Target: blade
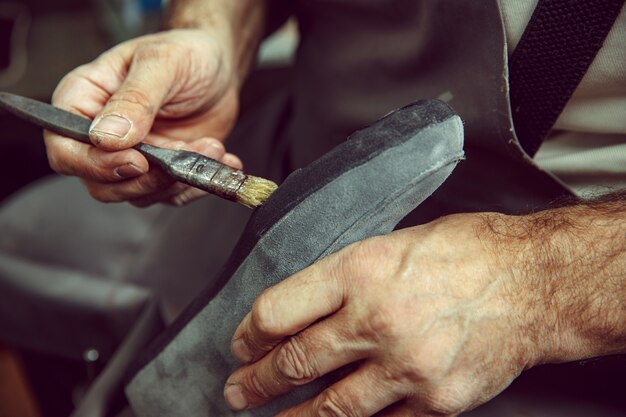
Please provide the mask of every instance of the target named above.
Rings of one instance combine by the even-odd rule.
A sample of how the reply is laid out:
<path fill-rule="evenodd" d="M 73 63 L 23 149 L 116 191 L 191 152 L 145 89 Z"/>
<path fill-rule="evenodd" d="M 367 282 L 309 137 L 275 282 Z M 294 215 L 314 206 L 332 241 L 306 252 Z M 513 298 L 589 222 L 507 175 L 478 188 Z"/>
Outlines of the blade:
<path fill-rule="evenodd" d="M 61 135 L 75 139 L 85 143 L 90 144 L 89 135 L 90 120 L 83 117 L 52 106 L 42 102 L 5 92 L 0 92 L 0 108 L 1 108 L 27 121 Z"/>

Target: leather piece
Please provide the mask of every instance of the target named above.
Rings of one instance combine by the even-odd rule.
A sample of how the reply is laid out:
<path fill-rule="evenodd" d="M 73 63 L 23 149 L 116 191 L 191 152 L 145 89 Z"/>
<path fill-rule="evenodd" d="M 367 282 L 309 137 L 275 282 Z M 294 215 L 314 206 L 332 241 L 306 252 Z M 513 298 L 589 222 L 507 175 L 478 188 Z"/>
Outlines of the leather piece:
<path fill-rule="evenodd" d="M 462 156 L 462 123 L 448 106 L 431 99 L 398 110 L 370 127 L 354 134 L 349 140 L 310 166 L 290 176 L 268 202 L 254 214 L 230 264 L 237 269 L 231 277 L 227 268 L 224 275 L 228 282 L 213 299 L 211 293 L 203 295 L 172 327 L 150 352 L 152 358 L 144 359 L 131 377 L 126 389 L 127 396 L 136 414 L 141 417 L 166 415 L 170 416 L 233 415 L 224 402 L 222 392 L 226 378 L 238 365 L 229 351 L 230 339 L 236 327 L 262 290 L 355 241 L 389 232 L 403 217 L 431 194 L 448 176 Z M 334 372 L 259 409 L 247 411 L 241 415 L 267 416 L 312 396 L 336 379 L 341 373 Z M 288 207 L 280 216 L 274 216 L 282 207 Z M 240 263 L 235 262 L 243 252 L 245 259 Z M 429 119 L 429 114 L 443 116 Z"/>
<path fill-rule="evenodd" d="M 430 221 L 445 214 L 475 211 L 497 211 L 507 213 L 524 213 L 543 208 L 551 201 L 567 193 L 559 182 L 548 173 L 538 169 L 520 148 L 510 117 L 508 90 L 507 55 L 503 25 L 497 0 L 442 0 L 434 1 L 412 0 L 296 0 L 296 9 L 301 36 L 295 66 L 291 119 L 286 125 L 290 156 L 294 167 L 305 166 L 358 127 L 364 126 L 391 109 L 423 97 L 439 97 L 450 104 L 464 121 L 466 162 L 460 165 L 450 178 L 420 210 L 413 223 Z"/>

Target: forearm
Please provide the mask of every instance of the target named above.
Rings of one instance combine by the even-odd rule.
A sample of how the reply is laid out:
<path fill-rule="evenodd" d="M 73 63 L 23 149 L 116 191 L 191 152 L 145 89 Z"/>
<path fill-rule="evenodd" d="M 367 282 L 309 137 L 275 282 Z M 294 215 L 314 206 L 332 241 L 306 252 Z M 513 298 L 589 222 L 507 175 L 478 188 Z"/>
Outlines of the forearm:
<path fill-rule="evenodd" d="M 170 5 L 168 24 L 169 28 L 187 28 L 200 29 L 208 31 L 226 45 L 225 49 L 230 55 L 225 59 L 232 65 L 232 69 L 236 74 L 240 86 L 251 68 L 257 53 L 259 45 L 267 30 L 266 26 L 269 0 L 241 0 L 237 1 L 229 0 L 173 0 Z"/>
<path fill-rule="evenodd" d="M 554 234 L 551 240 L 546 241 L 543 258 L 539 254 L 543 268 L 548 271 L 547 292 L 545 296 L 548 303 L 547 308 L 554 308 L 556 319 L 555 334 L 558 338 L 555 348 L 555 360 L 573 360 L 603 355 L 626 352 L 626 199 L 622 197 L 609 201 L 585 204 L 560 209 L 556 212 L 562 219 L 553 225 Z"/>
<path fill-rule="evenodd" d="M 532 312 L 537 326 L 535 343 L 543 346 L 538 362 L 561 362 L 626 352 L 626 200 L 623 195 L 603 201 L 584 203 L 546 211 L 527 216 L 507 238 L 518 239 L 515 270 L 518 281 L 524 281 L 528 294 L 528 311 Z M 506 236 L 505 224 L 494 226 L 501 236 Z"/>

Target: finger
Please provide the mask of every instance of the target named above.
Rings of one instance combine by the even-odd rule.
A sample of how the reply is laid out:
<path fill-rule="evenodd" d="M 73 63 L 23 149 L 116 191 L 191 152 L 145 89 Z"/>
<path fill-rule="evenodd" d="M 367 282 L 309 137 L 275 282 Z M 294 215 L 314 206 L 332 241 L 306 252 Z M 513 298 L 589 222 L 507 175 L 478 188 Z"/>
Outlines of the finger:
<path fill-rule="evenodd" d="M 164 190 L 175 184 L 175 180 L 158 168 L 155 168 L 147 173 L 138 177 L 117 183 L 101 183 L 87 180 L 83 181 L 92 197 L 102 202 L 120 202 L 136 200 Z"/>
<path fill-rule="evenodd" d="M 272 398 L 290 391 L 295 387 L 306 384 L 333 370 L 366 357 L 369 345 L 361 342 L 348 323 L 352 323 L 346 315 L 340 312 L 290 337 L 257 362 L 237 370 L 227 381 L 225 391 L 226 400 L 234 408 L 239 409 L 261 405 Z"/>
<path fill-rule="evenodd" d="M 455 417 L 460 414 L 453 414 L 431 413 L 426 412 L 418 410 L 413 407 L 406 401 L 401 401 L 386 408 L 375 415 L 375 417 Z"/>
<path fill-rule="evenodd" d="M 176 80 L 176 63 L 163 55 L 162 47 L 157 44 L 148 44 L 142 47 L 138 47 L 134 55 L 127 75 L 122 84 L 108 100 L 93 122 L 90 129 L 90 137 L 93 143 L 105 150 L 116 150 L 128 148 L 142 141 L 147 135 L 162 104 L 168 100 Z"/>
<path fill-rule="evenodd" d="M 336 311 L 341 307 L 344 297 L 344 289 L 340 284 L 341 280 L 337 279 L 338 262 L 338 256 L 331 256 L 299 272 L 273 287 L 263 292 L 254 303 L 251 311 L 243 320 L 235 332 L 231 345 L 231 351 L 236 358 L 244 363 L 257 359 L 277 345 L 283 338 L 293 335 L 317 320 Z"/>
<path fill-rule="evenodd" d="M 134 206 L 140 208 L 144 208 L 157 203 L 162 203 L 178 207 L 181 207 L 189 203 L 207 195 L 207 192 L 187 185 L 182 183 L 177 182 L 172 185 L 163 191 L 154 193 L 146 196 L 128 201 Z"/>
<path fill-rule="evenodd" d="M 134 150 L 128 150 L 113 152 L 102 151 L 92 146 L 45 131 L 44 134 L 49 164 L 54 171 L 62 175 L 71 175 L 80 177 L 87 180 L 98 182 L 117 182 L 145 174 L 149 168 L 148 161 L 138 152 Z"/>
<path fill-rule="evenodd" d="M 70 111 L 90 119 L 94 118 L 103 107 L 112 94 L 120 87 L 134 48 L 128 42 L 117 46 L 99 56 L 95 61 L 81 66 L 68 73 L 59 83 L 52 96 L 52 105 Z"/>
<path fill-rule="evenodd" d="M 400 401 L 386 408 L 375 415 L 375 417 L 426 417 L 426 414 L 420 414 L 414 410 L 404 401 Z"/>
<path fill-rule="evenodd" d="M 240 158 L 235 155 L 230 153 L 227 153 L 223 156 L 222 161 L 223 163 L 232 167 L 236 169 L 243 169 L 243 164 Z"/>
<path fill-rule="evenodd" d="M 151 205 L 164 202 L 168 202 L 186 191 L 186 190 L 192 188 L 185 184 L 179 182 L 175 182 L 168 187 L 162 190 L 134 199 L 128 200 L 133 206 L 141 208 L 147 207 Z"/>
<path fill-rule="evenodd" d="M 145 207 L 157 203 L 171 200 L 182 204 L 204 195 L 202 191 L 186 192 L 190 188 L 184 184 L 178 185 L 172 178 L 159 169 L 155 167 L 146 174 L 128 181 L 121 182 L 116 184 L 98 184 L 93 181 L 85 181 L 91 195 L 99 201 L 108 202 L 115 202 L 130 201 L 134 206 Z M 192 142 L 172 141 L 161 137 L 151 136 L 147 142 L 154 145 L 175 149 L 183 149 L 197 152 L 214 159 L 219 160 L 224 156 L 225 150 L 223 144 L 214 138 L 201 138 Z"/>
<path fill-rule="evenodd" d="M 179 207 L 183 206 L 189 203 L 210 194 L 205 191 L 192 187 L 188 187 L 186 190 L 171 198 L 166 201 L 167 204 L 173 205 Z"/>
<path fill-rule="evenodd" d="M 366 363 L 354 372 L 325 390 L 315 398 L 278 414 L 281 417 L 293 416 L 304 417 L 331 416 L 354 417 L 369 417 L 404 398 L 404 394 L 398 390 L 398 385 L 393 382 L 382 367 L 371 363 Z"/>
<path fill-rule="evenodd" d="M 48 131 L 44 131 L 44 137 L 49 161 L 52 169 L 61 174 L 78 176 L 87 180 L 103 182 L 112 182 L 135 177 L 148 171 L 148 162 L 141 154 L 135 151 L 108 153 L 71 139 L 66 138 Z M 119 82 L 116 75 L 119 65 L 104 66 L 100 63 L 94 63 L 76 68 L 64 77 L 55 90 L 52 102 L 54 106 L 64 109 L 91 119 L 102 107 L 109 95 L 108 89 L 119 86 Z M 97 78 L 98 82 L 93 81 Z"/>

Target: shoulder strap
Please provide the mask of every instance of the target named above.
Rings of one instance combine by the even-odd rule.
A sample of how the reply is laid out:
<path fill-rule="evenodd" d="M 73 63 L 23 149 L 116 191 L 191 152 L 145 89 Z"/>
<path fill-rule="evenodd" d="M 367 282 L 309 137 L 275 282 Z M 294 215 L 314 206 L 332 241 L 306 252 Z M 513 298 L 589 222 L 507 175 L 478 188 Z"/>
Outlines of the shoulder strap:
<path fill-rule="evenodd" d="M 510 97 L 515 131 L 522 146 L 529 155 L 534 155 L 585 74 L 603 43 L 624 4 L 624 0 L 540 0 L 522 37 L 509 62 Z"/>

